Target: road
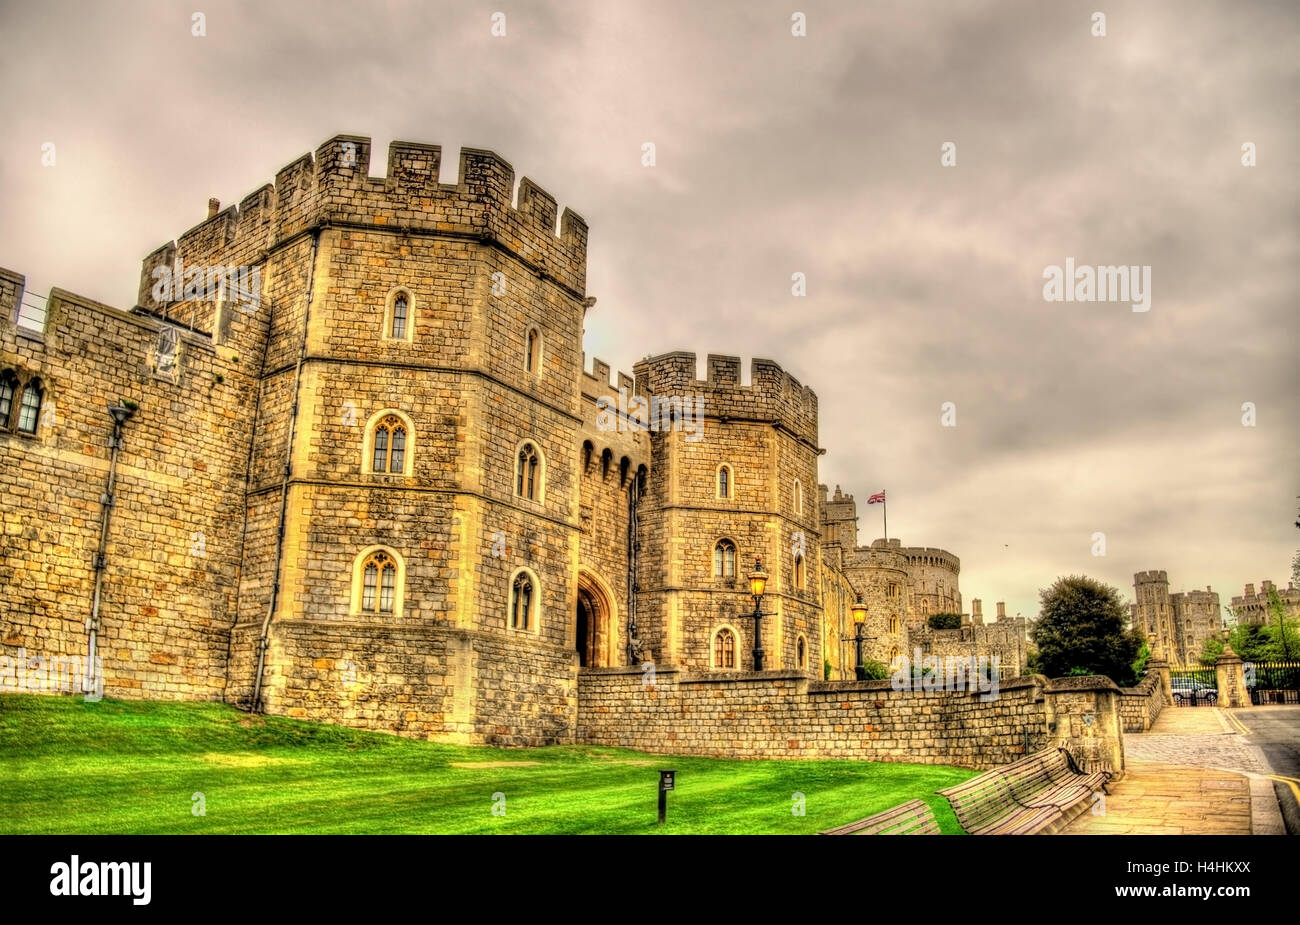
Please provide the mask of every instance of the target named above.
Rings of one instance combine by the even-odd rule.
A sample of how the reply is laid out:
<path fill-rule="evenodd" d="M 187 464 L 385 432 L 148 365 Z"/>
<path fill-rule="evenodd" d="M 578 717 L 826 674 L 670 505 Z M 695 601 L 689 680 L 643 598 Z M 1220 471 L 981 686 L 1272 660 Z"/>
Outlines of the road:
<path fill-rule="evenodd" d="M 1231 721 L 1240 726 L 1246 733 L 1246 740 L 1261 750 L 1269 765 L 1288 834 L 1300 834 L 1300 706 L 1262 706 L 1243 710 L 1225 711 Z"/>

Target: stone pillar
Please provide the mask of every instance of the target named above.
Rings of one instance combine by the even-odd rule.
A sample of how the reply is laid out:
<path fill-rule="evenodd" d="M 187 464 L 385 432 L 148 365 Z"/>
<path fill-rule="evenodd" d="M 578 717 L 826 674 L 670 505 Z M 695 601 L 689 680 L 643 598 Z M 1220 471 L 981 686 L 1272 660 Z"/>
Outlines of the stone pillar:
<path fill-rule="evenodd" d="M 1148 637 L 1148 644 L 1151 650 L 1147 663 L 1146 670 L 1148 674 L 1158 674 L 1162 701 L 1165 706 L 1171 706 L 1173 702 L 1172 697 L 1170 667 L 1163 650 L 1154 633 L 1150 633 Z"/>
<path fill-rule="evenodd" d="M 1089 773 L 1100 770 L 1110 771 L 1116 780 L 1122 777 L 1125 770 L 1122 721 L 1120 709 L 1121 691 L 1111 679 L 1101 676 L 1082 676 L 1052 679 L 1045 690 L 1045 703 L 1047 714 L 1050 745 L 1066 748 L 1078 764 Z"/>
<path fill-rule="evenodd" d="M 1251 698 L 1244 685 L 1242 660 L 1231 647 L 1230 643 L 1225 639 L 1224 649 L 1216 663 L 1216 684 L 1219 694 L 1218 705 L 1234 708 L 1252 707 Z"/>

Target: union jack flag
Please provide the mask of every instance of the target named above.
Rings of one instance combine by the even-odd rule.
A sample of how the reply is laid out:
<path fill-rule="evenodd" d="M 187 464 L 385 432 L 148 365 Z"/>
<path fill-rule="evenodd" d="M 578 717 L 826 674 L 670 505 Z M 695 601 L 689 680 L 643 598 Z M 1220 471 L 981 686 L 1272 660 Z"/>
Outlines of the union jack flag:
<path fill-rule="evenodd" d="M 881 491 L 870 496 L 867 501 L 868 504 L 881 503 L 885 503 L 886 499 L 885 491 Z"/>

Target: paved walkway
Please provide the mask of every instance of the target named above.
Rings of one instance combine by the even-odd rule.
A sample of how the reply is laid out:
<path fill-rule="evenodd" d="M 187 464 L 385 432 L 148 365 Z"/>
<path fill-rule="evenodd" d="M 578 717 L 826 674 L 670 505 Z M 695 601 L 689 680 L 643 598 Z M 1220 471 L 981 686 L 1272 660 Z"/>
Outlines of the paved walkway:
<path fill-rule="evenodd" d="M 1279 831 L 1282 823 L 1271 783 L 1263 776 L 1270 768 L 1259 748 L 1248 743 L 1224 712 L 1212 707 L 1182 708 L 1167 707 L 1149 733 L 1124 735 L 1126 773 L 1123 780 L 1113 783 L 1102 814 L 1087 813 L 1070 824 L 1062 834 L 1247 834 Z"/>
<path fill-rule="evenodd" d="M 1125 758 L 1211 769 L 1223 769 L 1248 773 L 1269 774 L 1269 766 L 1259 748 L 1248 743 L 1218 707 L 1168 707 L 1163 710 L 1152 729 L 1144 734 L 1128 733 L 1124 735 Z"/>
<path fill-rule="evenodd" d="M 1110 786 L 1112 794 L 1105 799 L 1105 815 L 1084 814 L 1070 824 L 1062 834 L 1077 835 L 1117 834 L 1252 834 L 1250 780 L 1239 774 L 1133 759 L 1126 757 L 1126 776 Z"/>

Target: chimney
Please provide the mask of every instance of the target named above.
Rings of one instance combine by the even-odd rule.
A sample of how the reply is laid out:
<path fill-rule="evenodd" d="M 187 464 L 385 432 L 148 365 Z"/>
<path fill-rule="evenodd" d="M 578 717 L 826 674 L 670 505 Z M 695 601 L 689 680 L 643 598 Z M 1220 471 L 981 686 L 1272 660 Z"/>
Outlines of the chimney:
<path fill-rule="evenodd" d="M 982 607 L 982 603 L 981 599 L 972 599 L 971 605 L 972 607 L 972 625 L 979 626 L 983 626 Z"/>
<path fill-rule="evenodd" d="M 1002 620 L 1006 617 L 1005 610 L 1005 602 L 996 602 L 997 617 L 998 621 Z"/>
<path fill-rule="evenodd" d="M 210 219 L 217 215 L 220 210 L 220 201 L 216 198 L 209 198 L 208 203 L 208 209 L 207 218 Z"/>
<path fill-rule="evenodd" d="M 1209 585 L 1207 585 L 1206 588 L 1207 593 L 1212 593 L 1212 587 Z"/>

